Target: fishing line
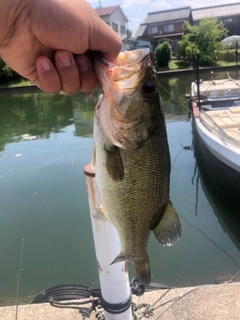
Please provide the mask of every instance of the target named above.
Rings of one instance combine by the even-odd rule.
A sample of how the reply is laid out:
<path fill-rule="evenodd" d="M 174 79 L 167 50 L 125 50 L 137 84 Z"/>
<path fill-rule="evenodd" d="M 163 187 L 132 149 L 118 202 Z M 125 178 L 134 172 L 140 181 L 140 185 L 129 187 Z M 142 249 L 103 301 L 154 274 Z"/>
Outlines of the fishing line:
<path fill-rule="evenodd" d="M 173 96 L 173 100 L 175 100 L 179 105 L 180 103 L 180 106 L 187 110 L 188 110 L 188 111 L 192 116 L 193 114 L 192 110 L 183 103 L 178 100 L 178 99 Z M 171 92 L 169 92 L 158 80 L 158 86 L 162 88 L 167 94 L 168 92 L 168 94 L 171 98 Z"/>
<path fill-rule="evenodd" d="M 20 257 L 19 267 L 18 276 L 17 288 L 16 297 L 16 309 L 15 320 L 19 319 L 18 318 L 18 311 L 19 299 L 20 283 L 21 278 L 22 264 L 23 251 L 24 243 L 24 238 L 22 238 L 21 250 Z"/>
<path fill-rule="evenodd" d="M 227 283 L 230 283 L 234 281 L 236 277 L 240 274 L 240 269 L 232 278 L 231 280 L 227 281 Z"/>
<path fill-rule="evenodd" d="M 173 304 L 174 304 L 180 299 L 190 293 L 199 289 L 200 286 L 196 287 L 190 290 L 189 291 L 182 294 L 181 294 L 175 298 L 172 299 L 167 302 L 171 302 L 172 300 L 172 303 L 163 311 L 153 320 L 155 320 L 159 319 L 165 312 L 171 308 Z"/>
<path fill-rule="evenodd" d="M 182 219 L 191 227 L 196 230 L 200 233 L 209 241 L 221 251 L 225 253 L 233 262 L 239 269 L 240 267 L 240 266 L 235 260 L 226 250 L 222 248 L 210 238 L 202 231 L 190 223 L 187 219 L 182 216 L 183 215 L 178 214 L 181 218 Z"/>

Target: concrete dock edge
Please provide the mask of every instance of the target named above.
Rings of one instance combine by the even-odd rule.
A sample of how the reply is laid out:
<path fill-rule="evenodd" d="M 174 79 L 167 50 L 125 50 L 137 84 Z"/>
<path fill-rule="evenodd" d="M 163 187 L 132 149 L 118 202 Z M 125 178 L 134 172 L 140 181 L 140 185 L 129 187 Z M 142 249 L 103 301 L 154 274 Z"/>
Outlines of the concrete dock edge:
<path fill-rule="evenodd" d="M 133 302 L 137 305 L 144 303 L 152 305 L 156 308 L 153 312 L 147 319 L 176 320 L 240 320 L 240 283 L 235 283 L 227 283 L 216 285 L 204 285 L 197 287 L 188 287 L 171 289 L 170 291 L 164 290 L 155 290 L 150 292 L 146 292 L 142 297 L 133 296 Z M 52 306 L 48 303 L 42 304 L 20 305 L 18 309 L 18 320 L 73 320 L 82 319 L 82 315 L 80 314 L 78 309 L 58 308 Z M 5 307 L 0 307 L 0 320 L 15 320 L 16 306 L 7 306 Z M 141 317 L 141 312 L 145 310 L 142 308 L 136 311 L 138 319 Z M 93 311 L 89 320 L 96 319 Z M 142 319 L 146 319 L 144 316 Z"/>

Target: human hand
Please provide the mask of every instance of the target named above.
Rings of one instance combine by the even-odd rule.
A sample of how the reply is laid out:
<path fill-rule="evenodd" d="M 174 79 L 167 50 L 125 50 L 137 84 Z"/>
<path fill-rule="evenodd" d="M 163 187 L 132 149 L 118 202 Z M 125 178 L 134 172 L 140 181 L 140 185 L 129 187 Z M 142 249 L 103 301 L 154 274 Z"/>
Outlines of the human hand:
<path fill-rule="evenodd" d="M 91 51 L 100 51 L 106 59 L 113 61 L 117 56 L 121 48 L 121 41 L 117 34 L 103 21 L 99 17 L 89 4 L 84 0 L 0 0 L 0 54 L 2 58 L 10 67 L 21 75 L 29 79 L 39 87 L 42 91 L 56 93 L 62 90 L 69 94 L 75 93 L 80 90 L 83 91 L 90 91 L 94 89 L 99 82 L 88 53 Z"/>

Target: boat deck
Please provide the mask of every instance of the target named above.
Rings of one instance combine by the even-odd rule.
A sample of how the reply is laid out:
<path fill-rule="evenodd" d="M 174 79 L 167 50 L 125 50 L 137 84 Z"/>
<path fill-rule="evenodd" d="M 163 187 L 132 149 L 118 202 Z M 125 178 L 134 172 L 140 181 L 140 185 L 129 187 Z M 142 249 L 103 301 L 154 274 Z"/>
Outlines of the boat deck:
<path fill-rule="evenodd" d="M 201 112 L 200 117 L 201 120 L 204 125 L 211 131 L 216 130 L 220 131 L 228 137 L 232 139 L 236 142 L 240 143 L 240 107 L 230 107 L 230 108 L 222 110 L 217 110 Z"/>
<path fill-rule="evenodd" d="M 211 99 L 215 100 L 216 99 L 223 100 L 236 99 L 240 99 L 240 82 L 239 80 L 229 79 L 225 79 L 221 80 L 218 80 L 200 81 L 200 85 L 199 87 L 201 96 L 211 101 Z M 191 92 L 191 96 L 197 96 L 197 85 L 194 81 L 192 84 Z"/>

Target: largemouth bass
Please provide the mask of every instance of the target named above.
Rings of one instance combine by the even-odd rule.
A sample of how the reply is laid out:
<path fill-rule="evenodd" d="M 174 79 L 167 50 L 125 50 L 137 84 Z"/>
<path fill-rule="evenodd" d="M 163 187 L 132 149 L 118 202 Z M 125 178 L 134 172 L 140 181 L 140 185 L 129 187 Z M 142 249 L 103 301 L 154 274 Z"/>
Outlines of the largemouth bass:
<path fill-rule="evenodd" d="M 101 202 L 93 214 L 95 218 L 109 221 L 114 225 L 118 232 L 121 244 L 121 252 L 112 263 L 128 260 L 132 260 L 138 281 L 147 286 L 151 279 L 147 245 L 151 230 L 158 241 L 164 245 L 171 245 L 181 236 L 181 227 L 179 219 L 169 198 L 170 162 L 170 158 L 163 107 L 160 100 L 155 69 L 151 62 L 149 49 L 143 50 L 127 51 L 120 53 L 115 64 L 99 57 L 95 58 L 95 69 L 102 85 L 104 93 L 97 105 L 95 110 L 94 131 L 94 151 L 92 163 L 96 170 L 96 182 Z"/>

